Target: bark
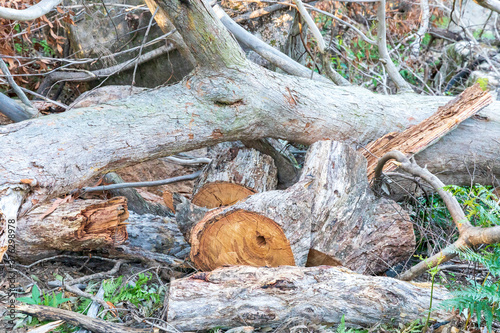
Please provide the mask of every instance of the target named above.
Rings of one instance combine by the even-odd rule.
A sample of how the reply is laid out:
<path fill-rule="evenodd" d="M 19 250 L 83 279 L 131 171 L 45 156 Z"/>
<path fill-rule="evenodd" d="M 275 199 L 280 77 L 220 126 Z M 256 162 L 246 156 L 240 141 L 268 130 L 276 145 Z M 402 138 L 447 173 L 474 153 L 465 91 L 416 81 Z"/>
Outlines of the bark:
<path fill-rule="evenodd" d="M 275 268 L 262 267 L 235 266 L 218 269 L 209 273 L 199 273 L 187 278 L 172 281 L 168 298 L 168 311 L 166 320 L 180 331 L 194 331 L 208 329 L 215 327 L 231 327 L 249 325 L 256 327 L 265 326 L 278 326 L 288 319 L 298 317 L 306 321 L 323 325 L 339 324 L 343 316 L 347 327 L 372 326 L 376 324 L 391 324 L 406 323 L 422 317 L 427 314 L 431 293 L 430 285 L 417 285 L 385 277 L 374 277 L 359 275 L 344 268 L 323 266 L 310 268 L 283 266 Z M 449 296 L 447 290 L 435 286 L 432 297 L 433 301 L 433 316 L 442 319 L 444 314 L 435 311 L 438 304 Z"/>
<path fill-rule="evenodd" d="M 154 18 L 161 30 L 165 33 L 171 32 L 175 28 L 172 23 L 168 19 L 167 14 L 164 9 L 158 7 L 157 3 L 153 0 L 144 0 L 149 9 L 151 13 L 156 13 Z M 183 58 L 187 60 L 193 67 L 196 65 L 196 61 L 190 52 L 188 47 L 178 32 L 175 32 L 172 36 L 172 40 L 174 44 L 181 54 Z"/>
<path fill-rule="evenodd" d="M 208 208 L 213 208 L 223 206 L 228 206 L 236 203 L 257 192 L 263 192 L 275 189 L 277 184 L 277 170 L 271 157 L 253 149 L 243 148 L 232 147 L 228 148 L 219 148 L 211 163 L 207 165 L 198 179 L 195 185 L 192 202 L 196 205 Z"/>
<path fill-rule="evenodd" d="M 398 150 L 410 157 L 430 146 L 455 128 L 462 122 L 475 114 L 481 109 L 493 102 L 493 96 L 480 88 L 479 83 L 467 89 L 444 106 L 439 108 L 436 113 L 422 122 L 402 132 L 395 132 L 389 133 L 364 147 L 360 150 L 366 158 L 368 162 L 368 179 L 373 179 L 375 172 L 375 167 L 380 159 L 387 153 L 393 150 Z M 391 171 L 397 169 L 396 165 L 390 163 L 383 168 L 385 172 Z"/>
<path fill-rule="evenodd" d="M 245 264 L 261 266 L 276 266 L 286 264 L 305 265 L 309 259 L 309 265 L 325 263 L 341 264 L 360 273 L 373 274 L 383 272 L 393 265 L 407 258 L 415 248 L 415 238 L 409 216 L 393 201 L 375 198 L 369 187 L 366 174 L 366 161 L 361 154 L 338 142 L 320 141 L 311 146 L 307 155 L 301 179 L 298 183 L 284 191 L 270 191 L 251 195 L 246 201 L 218 211 L 212 211 L 194 227 L 191 233 L 191 258 L 197 267 L 203 270 L 210 270 L 223 265 Z M 290 264 L 290 250 L 294 255 Z"/>
<path fill-rule="evenodd" d="M 315 251 L 309 254 L 309 266 L 326 256 L 357 272 L 367 274 L 378 274 L 407 258 L 415 249 L 415 237 L 411 220 L 407 213 L 392 200 L 376 198 L 369 187 L 366 171 L 366 160 L 357 152 L 345 145 L 330 141 L 319 141 L 311 146 L 307 154 L 302 175 L 312 175 L 316 181 L 310 188 L 314 192 L 311 212 L 313 220 L 311 249 Z"/>

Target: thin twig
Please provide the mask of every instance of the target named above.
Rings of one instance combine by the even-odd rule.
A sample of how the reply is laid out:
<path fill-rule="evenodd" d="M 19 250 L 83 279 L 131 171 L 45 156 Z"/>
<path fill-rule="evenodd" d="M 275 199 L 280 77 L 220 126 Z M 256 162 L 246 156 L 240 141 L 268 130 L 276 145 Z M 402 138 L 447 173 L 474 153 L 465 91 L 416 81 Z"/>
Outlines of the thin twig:
<path fill-rule="evenodd" d="M 155 17 L 160 7 L 158 6 L 152 16 L 149 22 L 148 27 L 147 29 L 140 48 L 134 68 L 131 86 L 132 87 L 134 86 L 136 82 L 135 83 L 136 72 L 138 67 L 139 61 L 140 56 L 141 58 L 143 48 L 149 34 L 149 32 Z"/>
<path fill-rule="evenodd" d="M 23 91 L 36 97 L 46 101 L 46 102 L 53 103 L 53 104 L 65 109 L 69 108 L 68 107 L 68 105 L 62 103 L 48 98 L 42 95 L 32 91 L 22 87 L 21 88 Z"/>
<path fill-rule="evenodd" d="M 121 183 L 119 184 L 105 185 L 94 187 L 87 187 L 81 188 L 82 192 L 92 192 L 118 189 L 134 187 L 148 187 L 164 185 L 176 182 L 187 180 L 191 180 L 197 178 L 201 173 L 201 171 L 198 171 L 192 174 L 175 177 L 170 178 L 162 180 L 141 182 Z"/>

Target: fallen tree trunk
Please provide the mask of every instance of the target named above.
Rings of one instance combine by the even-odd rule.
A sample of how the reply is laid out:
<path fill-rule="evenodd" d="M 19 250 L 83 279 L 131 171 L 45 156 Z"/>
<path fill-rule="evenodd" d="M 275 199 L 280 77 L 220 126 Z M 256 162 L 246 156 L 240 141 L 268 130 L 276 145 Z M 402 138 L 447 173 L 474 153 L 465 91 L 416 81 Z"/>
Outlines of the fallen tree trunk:
<path fill-rule="evenodd" d="M 234 266 L 219 269 L 208 273 L 198 273 L 188 278 L 180 279 L 171 282 L 168 300 L 168 311 L 166 320 L 180 331 L 206 330 L 215 327 L 232 327 L 250 325 L 255 327 L 266 326 L 278 326 L 288 319 L 298 317 L 306 321 L 323 325 L 339 324 L 343 316 L 347 327 L 365 327 L 377 324 L 389 324 L 408 323 L 427 314 L 431 297 L 431 284 L 417 285 L 385 277 L 376 277 L 359 275 L 344 268 L 323 266 L 310 268 L 284 266 L 273 268 L 262 267 Z M 435 286 L 432 296 L 434 310 L 438 304 L 450 296 L 445 289 Z M 445 314 L 433 311 L 433 317 L 442 319 Z"/>
<path fill-rule="evenodd" d="M 344 144 L 332 141 L 319 141 L 312 145 L 307 154 L 301 179 L 296 184 L 284 191 L 269 191 L 252 195 L 245 201 L 223 209 L 211 211 L 191 230 L 191 258 L 197 268 L 204 270 L 211 270 L 224 265 L 244 264 L 258 266 L 303 265 L 343 265 L 359 273 L 376 274 L 407 258 L 414 251 L 415 241 L 412 224 L 407 213 L 391 200 L 376 198 L 369 188 L 366 171 L 366 161 L 361 154 Z M 182 217 L 178 215 L 178 223 L 183 224 Z"/>
<path fill-rule="evenodd" d="M 0 170 L 0 183 L 2 187 L 20 183 L 22 179 L 36 180 L 39 186 L 29 199 L 43 201 L 82 186 L 97 174 L 142 161 L 225 141 L 276 137 L 304 143 L 311 143 L 326 138 L 362 144 L 372 141 L 395 129 L 403 129 L 422 120 L 449 100 L 443 97 L 375 95 L 360 88 L 340 87 L 271 73 L 249 65 L 253 69 L 227 72 L 215 78 L 192 77 L 181 84 L 139 94 L 124 100 L 112 102 L 103 106 L 71 110 L 62 114 L 48 116 L 2 127 L 0 131 L 0 153 L 6 157 Z M 489 182 L 494 175 L 500 175 L 500 159 L 497 149 L 497 137 L 500 132 L 500 102 L 495 102 L 482 113 L 487 119 L 469 119 L 433 146 L 417 155 L 417 162 L 440 174 L 446 184 L 470 183 L 469 169 L 476 169 L 476 181 Z M 235 82 L 233 97 L 221 95 L 218 87 L 229 84 L 227 78 Z M 217 100 L 233 98 L 233 104 L 219 106 Z M 148 117 L 137 118 L 137 113 L 146 112 L 146 104 Z M 292 90 L 301 98 L 290 99 Z M 185 85 L 199 88 L 185 89 Z M 218 119 L 232 119 L 223 123 Z M 67 166 L 66 161 L 72 161 L 72 165 Z M 95 126 L 104 122 L 107 126 Z M 107 140 L 111 134 L 114 140 Z M 465 148 L 463 142 L 469 143 Z"/>

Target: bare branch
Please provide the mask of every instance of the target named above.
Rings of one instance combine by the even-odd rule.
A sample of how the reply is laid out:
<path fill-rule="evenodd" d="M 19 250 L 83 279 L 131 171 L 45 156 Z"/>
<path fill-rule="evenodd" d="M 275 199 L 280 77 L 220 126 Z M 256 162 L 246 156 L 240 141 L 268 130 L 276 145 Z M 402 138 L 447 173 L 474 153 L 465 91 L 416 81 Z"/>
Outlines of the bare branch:
<path fill-rule="evenodd" d="M 383 64 L 389 76 L 393 81 L 397 87 L 399 93 L 408 92 L 413 92 L 411 86 L 405 81 L 392 61 L 390 57 L 389 53 L 387 49 L 386 32 L 386 21 L 385 23 L 386 15 L 386 10 L 385 8 L 386 4 L 386 0 L 380 0 L 377 12 L 378 25 L 377 30 L 377 43 L 379 51 L 381 58 L 380 60 Z"/>
<path fill-rule="evenodd" d="M 9 83 L 9 84 L 16 94 L 25 105 L 27 106 L 26 111 L 30 113 L 32 115 L 30 116 L 34 116 L 38 113 L 35 110 L 35 109 L 27 97 L 21 89 L 14 80 L 6 64 L 2 58 L 0 56 L 0 68 Z"/>
<path fill-rule="evenodd" d="M 428 0 L 420 0 L 421 12 L 421 24 L 416 34 L 416 38 L 414 42 L 410 46 L 411 53 L 414 57 L 418 57 L 420 47 L 422 40 L 428 29 L 430 16 L 430 13 Z"/>
<path fill-rule="evenodd" d="M 436 190 L 443 200 L 452 217 L 460 235 L 458 240 L 441 251 L 416 265 L 401 275 L 399 279 L 407 281 L 416 278 L 427 270 L 453 258 L 457 255 L 459 251 L 469 247 L 484 244 L 491 244 L 500 242 L 500 226 L 486 228 L 476 227 L 472 225 L 466 217 L 460 205 L 455 197 L 444 189 L 444 184 L 434 175 L 426 169 L 419 166 L 414 162 L 409 160 L 404 154 L 398 151 L 391 151 L 383 156 L 380 160 L 376 168 L 375 187 L 379 187 L 381 183 L 382 170 L 386 162 L 392 159 L 396 160 L 399 167 L 412 175 L 420 177 L 430 184 Z"/>
<path fill-rule="evenodd" d="M 5 95 L 0 92 L 0 112 L 6 116 L 14 122 L 18 122 L 32 118 L 32 115 L 28 113 L 28 112 L 12 99 Z"/>
<path fill-rule="evenodd" d="M 26 9 L 20 10 L 2 7 L 0 7 L 0 18 L 11 20 L 27 21 L 36 19 L 46 14 L 56 7 L 63 0 L 43 0 L 38 3 Z"/>
<path fill-rule="evenodd" d="M 230 18 L 219 5 L 215 5 L 213 8 L 218 17 L 224 25 L 234 36 L 239 42 L 245 45 L 276 66 L 291 75 L 307 78 L 312 78 L 314 80 L 331 83 L 331 81 L 296 62 L 292 59 L 275 49 L 245 30 Z"/>
<path fill-rule="evenodd" d="M 500 1 L 498 0 L 474 0 L 474 2 L 483 7 L 491 10 L 495 12 L 500 13 Z"/>
<path fill-rule="evenodd" d="M 187 180 L 191 180 L 197 178 L 201 173 L 201 171 L 198 171 L 192 174 L 175 177 L 162 180 L 142 182 L 124 183 L 108 185 L 104 185 L 95 187 L 86 187 L 82 188 L 82 192 L 92 192 L 110 190 L 120 189 L 134 187 L 148 187 L 164 185 L 176 182 Z"/>
<path fill-rule="evenodd" d="M 123 63 L 106 68 L 93 71 L 80 70 L 62 71 L 54 72 L 48 75 L 42 83 L 39 89 L 40 93 L 45 93 L 49 87 L 56 83 L 64 81 L 72 81 L 85 82 L 92 81 L 119 73 L 134 67 L 136 62 L 140 64 L 144 63 L 169 52 L 176 48 L 173 46 L 165 45 L 146 53 L 137 58 L 131 59 Z"/>
<path fill-rule="evenodd" d="M 317 42 L 320 53 L 322 59 L 323 67 L 326 73 L 331 80 L 338 85 L 347 86 L 351 84 L 338 73 L 332 69 L 330 61 L 330 57 L 326 50 L 326 45 L 321 33 L 315 23 L 311 16 L 310 16 L 301 0 L 293 0 L 297 8 L 297 9 L 308 25 L 311 31 Z"/>

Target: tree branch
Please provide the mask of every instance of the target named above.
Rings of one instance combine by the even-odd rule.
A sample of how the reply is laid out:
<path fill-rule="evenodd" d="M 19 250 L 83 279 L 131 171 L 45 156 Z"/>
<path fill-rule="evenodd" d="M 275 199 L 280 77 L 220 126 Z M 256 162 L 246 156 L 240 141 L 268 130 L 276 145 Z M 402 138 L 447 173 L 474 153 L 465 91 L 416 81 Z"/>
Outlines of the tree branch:
<path fill-rule="evenodd" d="M 348 81 L 338 73 L 332 69 L 331 64 L 330 57 L 326 49 L 326 45 L 322 36 L 319 30 L 311 16 L 310 16 L 301 0 L 293 0 L 297 8 L 297 9 L 308 25 L 311 31 L 317 42 L 318 47 L 322 61 L 323 68 L 324 68 L 326 73 L 331 80 L 338 85 L 347 86 L 351 85 Z"/>
<path fill-rule="evenodd" d="M 474 0 L 474 2 L 483 7 L 491 10 L 495 12 L 500 13 L 500 1 L 496 0 Z"/>
<path fill-rule="evenodd" d="M 455 197 L 444 189 L 445 185 L 434 175 L 427 170 L 410 161 L 404 154 L 398 151 L 391 151 L 382 157 L 377 165 L 375 172 L 375 188 L 380 187 L 382 172 L 385 163 L 392 159 L 396 160 L 399 167 L 412 175 L 420 177 L 430 184 L 436 190 L 443 200 L 459 232 L 459 236 L 458 240 L 441 251 L 411 268 L 400 276 L 401 280 L 409 281 L 419 276 L 427 270 L 451 259 L 457 255 L 459 251 L 469 247 L 484 244 L 500 243 L 500 226 L 486 228 L 476 227 L 472 225 L 466 217 L 460 205 Z"/>
<path fill-rule="evenodd" d="M 387 49 L 386 32 L 386 0 L 380 0 L 378 7 L 377 14 L 378 25 L 377 26 L 377 43 L 379 51 L 381 58 L 380 60 L 383 64 L 389 76 L 393 81 L 397 88 L 399 93 L 409 92 L 413 92 L 411 86 L 405 81 L 392 61 L 390 57 L 389 53 Z"/>
<path fill-rule="evenodd" d="M 159 3 L 190 49 L 199 66 L 217 71 L 223 68 L 234 68 L 244 66 L 247 62 L 245 55 L 234 38 L 216 17 L 215 13 L 205 0 L 161 0 Z"/>
<path fill-rule="evenodd" d="M 10 20 L 27 21 L 36 19 L 46 14 L 56 7 L 63 0 L 43 0 L 38 3 L 26 9 L 20 10 L 2 7 L 0 7 L 0 18 L 2 18 Z"/>
<path fill-rule="evenodd" d="M 415 57 L 419 57 L 420 48 L 422 40 L 428 29 L 430 16 L 430 13 L 428 0 L 420 0 L 421 12 L 421 24 L 416 34 L 416 38 L 414 42 L 410 46 L 411 54 Z"/>
<path fill-rule="evenodd" d="M 245 45 L 270 62 L 290 75 L 306 78 L 311 78 L 318 81 L 332 83 L 328 79 L 298 63 L 289 57 L 275 49 L 245 30 L 230 18 L 219 5 L 215 5 L 213 8 L 218 17 L 224 25 L 235 37 L 239 42 Z"/>

